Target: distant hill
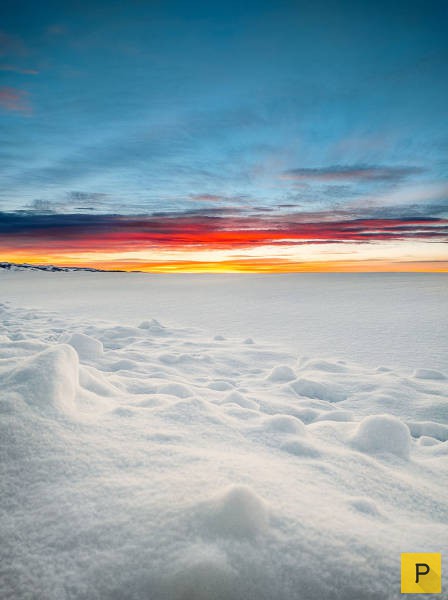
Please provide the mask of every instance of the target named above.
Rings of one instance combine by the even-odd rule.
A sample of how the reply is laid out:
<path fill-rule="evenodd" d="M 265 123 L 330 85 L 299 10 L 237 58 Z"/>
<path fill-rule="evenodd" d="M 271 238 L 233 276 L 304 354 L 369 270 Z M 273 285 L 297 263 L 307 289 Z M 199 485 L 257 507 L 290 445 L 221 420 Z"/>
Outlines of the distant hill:
<path fill-rule="evenodd" d="M 11 271 L 36 271 L 59 272 L 72 272 L 76 271 L 99 272 L 125 272 L 122 270 L 108 270 L 92 268 L 82 267 L 67 267 L 51 265 L 34 265 L 26 263 L 19 264 L 19 263 L 0 262 L 0 269 Z"/>

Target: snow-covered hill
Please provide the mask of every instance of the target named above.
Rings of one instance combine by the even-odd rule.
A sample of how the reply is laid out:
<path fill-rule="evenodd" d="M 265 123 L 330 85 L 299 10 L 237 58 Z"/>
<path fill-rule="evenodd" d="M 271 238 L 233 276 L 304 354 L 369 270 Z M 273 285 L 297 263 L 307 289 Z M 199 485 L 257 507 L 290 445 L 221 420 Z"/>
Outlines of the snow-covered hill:
<path fill-rule="evenodd" d="M 96 272 L 105 272 L 104 270 L 92 268 L 80 267 L 67 267 L 51 265 L 37 265 L 25 263 L 20 263 L 0 262 L 0 269 L 11 271 L 36 271 L 59 272 L 73 272 L 77 271 Z M 118 270 L 108 271 L 109 272 L 123 272 Z"/>

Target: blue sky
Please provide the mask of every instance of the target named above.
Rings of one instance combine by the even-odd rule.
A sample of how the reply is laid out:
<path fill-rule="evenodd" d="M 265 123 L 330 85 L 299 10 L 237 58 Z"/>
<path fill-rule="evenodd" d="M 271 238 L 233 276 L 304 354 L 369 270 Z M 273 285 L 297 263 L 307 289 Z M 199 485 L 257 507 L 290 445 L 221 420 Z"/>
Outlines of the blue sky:
<path fill-rule="evenodd" d="M 352 2 L 136 2 L 28 2 L 18 0 L 2 2 L 0 45 L 0 93 L 1 133 L 0 210 L 5 213 L 14 211 L 129 215 L 234 209 L 248 213 L 322 213 L 324 219 L 335 210 L 386 217 L 445 217 L 447 212 L 448 90 L 448 4 L 436 1 Z"/>

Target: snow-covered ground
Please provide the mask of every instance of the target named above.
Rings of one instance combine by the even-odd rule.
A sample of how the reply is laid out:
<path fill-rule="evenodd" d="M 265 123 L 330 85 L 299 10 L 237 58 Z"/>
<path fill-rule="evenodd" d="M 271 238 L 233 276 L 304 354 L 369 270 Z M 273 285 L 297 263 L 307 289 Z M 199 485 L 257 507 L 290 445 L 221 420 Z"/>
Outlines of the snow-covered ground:
<path fill-rule="evenodd" d="M 287 348 L 297 356 L 307 354 L 314 356 L 352 360 L 367 366 L 387 365 L 396 368 L 413 369 L 424 367 L 448 371 L 448 274 L 308 274 L 250 275 L 228 274 L 189 275 L 185 274 L 5 272 L 0 271 L 0 301 L 10 300 L 17 305 L 61 311 L 68 315 L 135 325 L 151 315 L 170 326 L 200 328 L 209 335 L 217 334 L 234 337 L 249 336 Z"/>
<path fill-rule="evenodd" d="M 443 310 L 447 279 L 442 276 L 393 276 L 269 277 L 155 277 L 142 275 L 71 273 L 3 273 L 0 278 L 0 429 L 1 466 L 0 561 L 0 595 L 2 599 L 73 600 L 382 600 L 400 597 L 400 552 L 448 552 L 448 380 L 443 365 L 447 357 L 446 314 Z"/>

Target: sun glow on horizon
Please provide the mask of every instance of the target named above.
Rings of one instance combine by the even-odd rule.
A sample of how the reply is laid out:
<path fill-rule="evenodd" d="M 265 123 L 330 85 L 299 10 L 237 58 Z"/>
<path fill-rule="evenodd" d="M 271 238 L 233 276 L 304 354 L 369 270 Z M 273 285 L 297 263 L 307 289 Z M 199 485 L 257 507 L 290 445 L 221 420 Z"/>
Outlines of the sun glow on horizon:
<path fill-rule="evenodd" d="M 151 272 L 158 273 L 265 273 L 336 272 L 448 272 L 448 258 L 446 254 L 446 245 L 442 242 L 429 242 L 420 240 L 393 240 L 389 241 L 364 243 L 354 242 L 341 244 L 331 243 L 288 245 L 277 246 L 273 244 L 231 249 L 207 248 L 139 248 L 121 251 L 104 246 L 95 250 L 66 251 L 58 247 L 53 249 L 50 244 L 40 251 L 36 246 L 31 253 L 27 248 L 0 248 L 0 259 L 7 262 L 114 270 Z"/>
<path fill-rule="evenodd" d="M 320 260 L 296 261 L 284 259 L 260 258 L 226 259 L 213 261 L 195 260 L 165 260 L 133 262 L 122 260 L 81 260 L 73 256 L 48 256 L 19 254 L 2 258 L 2 262 L 37 265 L 52 265 L 62 267 L 93 268 L 108 271 L 116 271 L 156 273 L 259 273 L 328 273 L 397 272 L 448 273 L 448 260 L 383 260 L 379 259 L 361 260 Z"/>

